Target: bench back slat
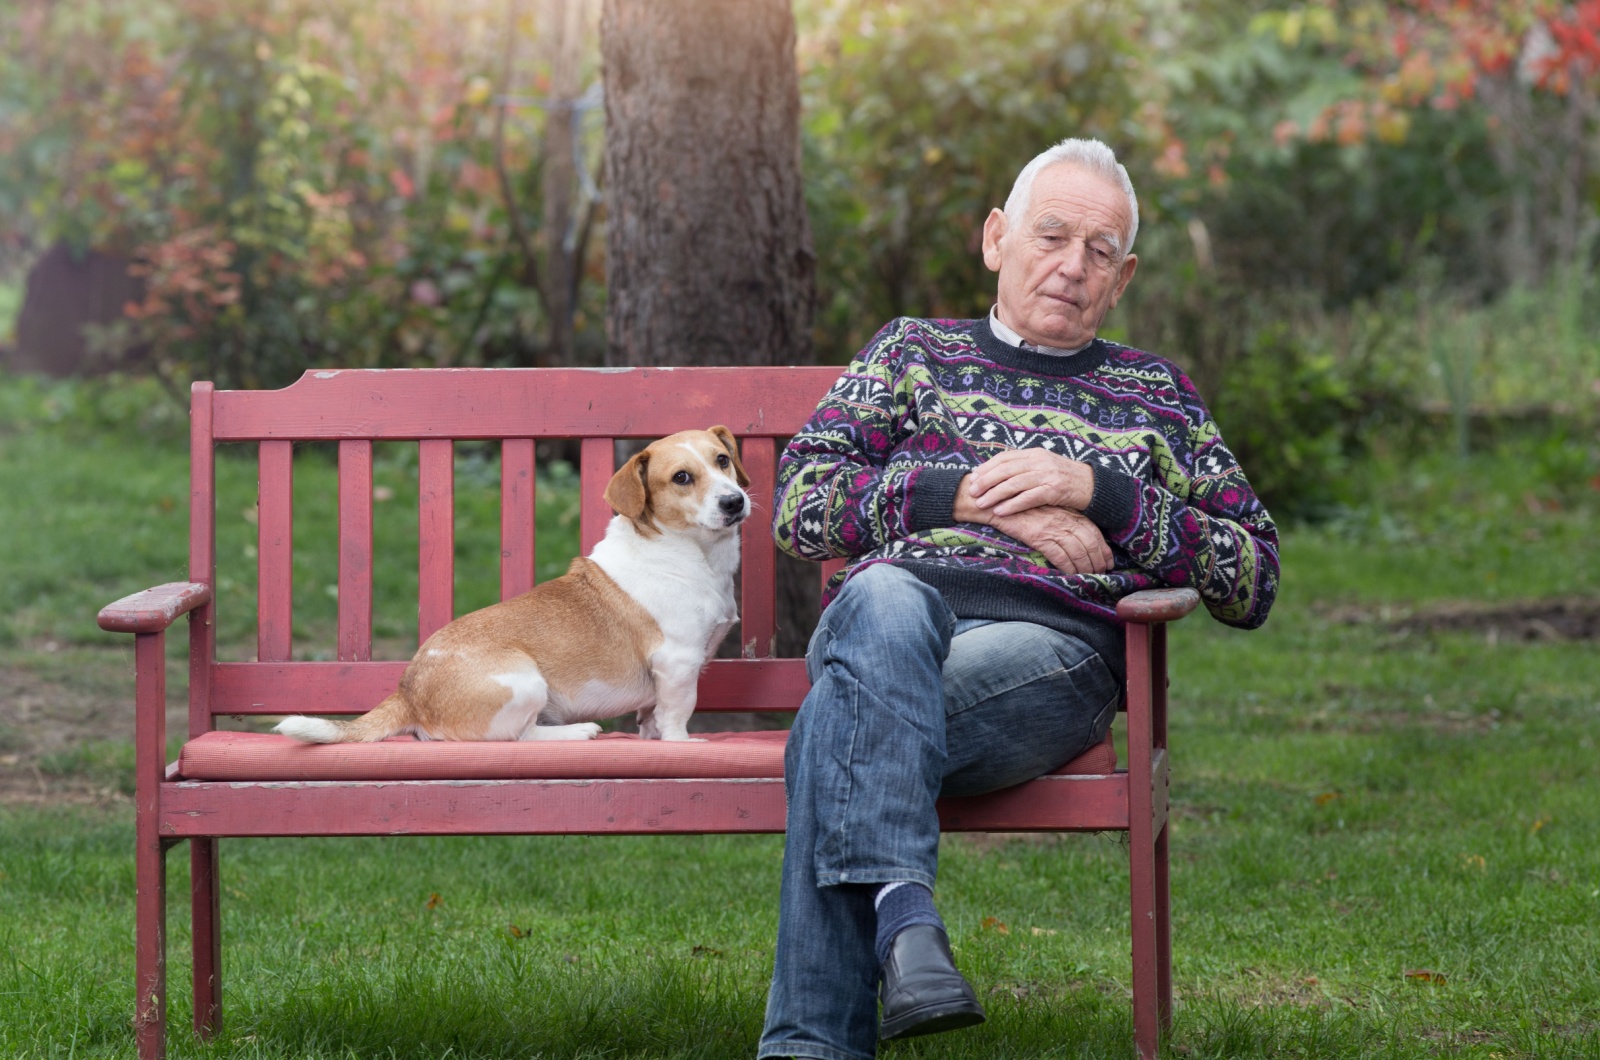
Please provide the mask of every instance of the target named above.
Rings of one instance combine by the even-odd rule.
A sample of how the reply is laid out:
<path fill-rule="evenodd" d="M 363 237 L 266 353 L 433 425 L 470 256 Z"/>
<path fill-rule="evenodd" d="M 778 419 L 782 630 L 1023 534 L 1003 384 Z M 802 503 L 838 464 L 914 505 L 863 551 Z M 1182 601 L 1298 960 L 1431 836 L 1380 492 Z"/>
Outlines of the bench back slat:
<path fill-rule="evenodd" d="M 371 440 L 340 440 L 338 457 L 339 529 L 337 656 L 342 661 L 370 660 L 372 643 L 373 444 Z"/>
<path fill-rule="evenodd" d="M 292 633 L 293 515 L 293 442 L 286 440 L 268 440 L 260 443 L 258 457 L 259 467 L 257 521 L 258 525 L 258 633 L 257 658 L 263 661 L 285 661 L 290 658 Z"/>
<path fill-rule="evenodd" d="M 775 635 L 775 544 L 772 537 L 770 508 L 775 483 L 776 443 L 771 437 L 744 438 L 741 448 L 742 463 L 751 482 L 749 489 L 751 511 L 741 530 L 741 576 L 740 629 L 741 653 L 747 657 L 767 657 L 772 655 Z"/>
<path fill-rule="evenodd" d="M 615 472 L 615 440 L 610 437 L 592 437 L 582 439 L 580 450 L 580 554 L 587 556 L 604 535 L 605 529 L 614 513 L 604 499 L 604 490 Z"/>
<path fill-rule="evenodd" d="M 800 367 L 754 372 L 747 368 L 396 369 L 308 372 L 293 385 L 276 391 L 220 391 L 215 394 L 214 438 L 218 441 L 250 441 L 272 438 L 301 440 L 454 438 L 495 440 L 514 437 L 653 438 L 683 429 L 725 424 L 738 436 L 782 437 L 795 433 L 841 370 L 836 367 Z"/>
<path fill-rule="evenodd" d="M 342 715 L 365 713 L 394 691 L 408 662 L 402 661 L 362 661 L 358 662 L 226 662 L 215 665 L 213 679 L 213 709 L 217 714 L 268 715 L 295 713 Z M 700 678 L 696 712 L 797 711 L 809 687 L 804 659 L 718 660 L 708 663 Z"/>
<path fill-rule="evenodd" d="M 189 580 L 216 587 L 214 385 L 202 380 L 191 385 Z M 189 696 L 189 736 L 196 737 L 210 730 L 212 709 L 211 688 L 215 657 L 215 593 L 212 600 L 191 612 L 189 632 L 190 652 Z"/>
<path fill-rule="evenodd" d="M 451 440 L 426 439 L 419 442 L 419 554 L 418 645 L 454 618 L 454 444 Z"/>
<path fill-rule="evenodd" d="M 500 599 L 507 600 L 533 588 L 535 576 L 535 447 L 533 438 L 507 438 L 502 444 L 501 479 L 501 574 Z"/>

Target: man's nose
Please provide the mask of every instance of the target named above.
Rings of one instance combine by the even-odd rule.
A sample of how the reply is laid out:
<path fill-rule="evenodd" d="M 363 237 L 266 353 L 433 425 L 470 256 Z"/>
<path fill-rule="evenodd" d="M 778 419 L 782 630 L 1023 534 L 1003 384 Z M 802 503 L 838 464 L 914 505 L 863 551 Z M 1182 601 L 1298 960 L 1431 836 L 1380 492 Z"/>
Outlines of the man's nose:
<path fill-rule="evenodd" d="M 1066 278 L 1076 281 L 1081 281 L 1086 278 L 1088 270 L 1088 246 L 1083 240 L 1068 240 L 1060 254 L 1056 268 Z"/>

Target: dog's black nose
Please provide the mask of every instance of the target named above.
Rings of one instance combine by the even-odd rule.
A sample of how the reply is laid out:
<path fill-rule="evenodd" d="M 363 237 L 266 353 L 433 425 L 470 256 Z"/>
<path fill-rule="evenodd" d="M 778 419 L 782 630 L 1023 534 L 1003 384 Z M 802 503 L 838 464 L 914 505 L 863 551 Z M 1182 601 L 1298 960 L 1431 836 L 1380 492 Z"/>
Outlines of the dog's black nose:
<path fill-rule="evenodd" d="M 718 506 L 722 512 L 730 516 L 742 514 L 745 506 L 745 498 L 738 494 L 725 494 L 718 499 Z"/>

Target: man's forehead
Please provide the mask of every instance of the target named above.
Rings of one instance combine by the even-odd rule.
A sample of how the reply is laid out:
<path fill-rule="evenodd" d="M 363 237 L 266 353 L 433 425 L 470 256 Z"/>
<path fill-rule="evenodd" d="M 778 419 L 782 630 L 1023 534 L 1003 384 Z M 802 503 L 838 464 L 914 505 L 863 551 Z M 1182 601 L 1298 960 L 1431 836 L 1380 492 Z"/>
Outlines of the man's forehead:
<path fill-rule="evenodd" d="M 1079 166 L 1063 163 L 1042 170 L 1034 179 L 1029 207 L 1029 222 L 1037 229 L 1087 226 L 1096 229 L 1105 229 L 1120 235 L 1130 226 L 1131 218 L 1124 191 L 1120 187 L 1101 176 Z"/>

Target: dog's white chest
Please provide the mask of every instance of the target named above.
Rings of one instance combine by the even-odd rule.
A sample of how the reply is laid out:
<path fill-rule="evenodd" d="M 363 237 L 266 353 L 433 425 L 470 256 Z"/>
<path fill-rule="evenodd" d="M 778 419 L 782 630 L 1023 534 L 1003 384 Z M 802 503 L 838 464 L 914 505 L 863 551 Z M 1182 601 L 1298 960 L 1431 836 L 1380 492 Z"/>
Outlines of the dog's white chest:
<path fill-rule="evenodd" d="M 589 557 L 603 568 L 609 577 L 651 615 L 660 629 L 663 640 L 662 650 L 672 655 L 684 653 L 698 657 L 696 666 L 703 664 L 738 617 L 732 581 L 738 565 L 738 535 L 728 534 L 706 548 L 694 541 L 666 535 L 648 539 L 640 537 L 621 517 L 614 520 L 605 538 Z"/>

